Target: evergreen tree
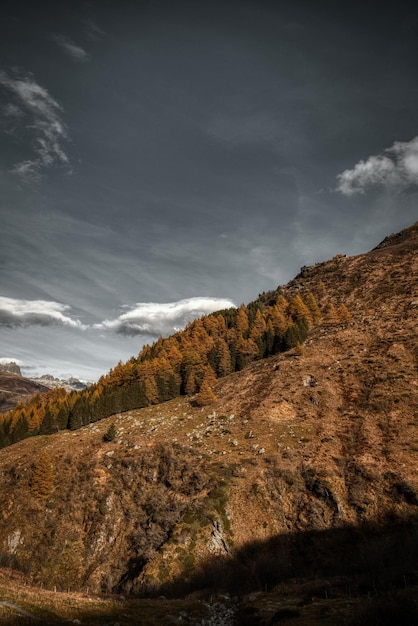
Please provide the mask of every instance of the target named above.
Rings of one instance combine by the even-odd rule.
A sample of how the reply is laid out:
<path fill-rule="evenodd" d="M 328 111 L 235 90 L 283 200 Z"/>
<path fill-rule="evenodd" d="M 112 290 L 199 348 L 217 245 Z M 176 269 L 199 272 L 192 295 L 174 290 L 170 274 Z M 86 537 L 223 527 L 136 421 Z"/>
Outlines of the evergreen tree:
<path fill-rule="evenodd" d="M 117 433 L 115 424 L 116 423 L 112 422 L 103 436 L 103 441 L 106 442 L 112 442 L 115 438 Z"/>

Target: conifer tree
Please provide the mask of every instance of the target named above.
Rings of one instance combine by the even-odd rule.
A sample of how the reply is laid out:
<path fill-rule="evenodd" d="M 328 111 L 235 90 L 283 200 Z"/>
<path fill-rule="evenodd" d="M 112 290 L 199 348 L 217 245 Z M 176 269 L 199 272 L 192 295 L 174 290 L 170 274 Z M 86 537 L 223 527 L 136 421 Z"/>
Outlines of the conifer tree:
<path fill-rule="evenodd" d="M 103 441 L 106 442 L 111 442 L 115 439 L 116 435 L 116 429 L 115 424 L 116 423 L 112 422 L 103 436 Z"/>
<path fill-rule="evenodd" d="M 205 367 L 203 380 L 206 380 L 207 383 L 212 390 L 215 385 L 216 385 L 217 381 L 216 375 L 215 374 L 211 366 L 209 364 Z"/>
<path fill-rule="evenodd" d="M 289 304 L 285 297 L 281 294 L 277 297 L 276 304 L 276 305 L 282 312 L 286 312 L 289 305 Z"/>
<path fill-rule="evenodd" d="M 245 336 L 249 329 L 249 325 L 248 316 L 244 305 L 241 305 L 238 310 L 236 322 L 236 328 L 238 335 Z"/>
<path fill-rule="evenodd" d="M 352 318 L 346 306 L 342 303 L 338 308 L 336 312 L 337 318 L 338 316 L 338 321 L 343 324 L 347 324 L 351 322 Z"/>
<path fill-rule="evenodd" d="M 30 488 L 33 495 L 40 500 L 45 500 L 52 492 L 54 488 L 55 475 L 51 458 L 46 450 L 42 450 L 33 468 L 30 484 Z"/>
<path fill-rule="evenodd" d="M 202 382 L 199 393 L 196 398 L 196 404 L 199 406 L 205 406 L 211 404 L 216 398 L 216 397 L 210 386 L 207 378 L 205 377 Z"/>
<path fill-rule="evenodd" d="M 184 390 L 187 396 L 188 395 L 193 395 L 196 391 L 196 382 L 195 375 L 193 371 L 191 371 L 187 376 Z"/>
<path fill-rule="evenodd" d="M 337 312 L 333 303 L 330 303 L 327 308 L 326 311 L 326 320 L 331 323 L 336 324 L 334 323 L 339 323 L 339 318 Z"/>
<path fill-rule="evenodd" d="M 219 339 L 216 344 L 216 358 L 215 356 L 217 374 L 222 377 L 228 375 L 231 371 L 231 356 L 230 351 L 227 344 L 223 339 Z"/>
<path fill-rule="evenodd" d="M 149 404 L 156 404 L 159 400 L 158 389 L 155 377 L 150 375 L 145 381 L 145 392 L 147 400 Z"/>
<path fill-rule="evenodd" d="M 322 280 L 318 282 L 317 289 L 317 293 L 320 300 L 325 297 L 326 293 L 326 289 L 325 285 Z"/>
<path fill-rule="evenodd" d="M 305 302 L 310 312 L 312 317 L 313 323 L 318 323 L 320 320 L 322 316 L 316 299 L 312 292 L 309 292 L 305 300 Z"/>
<path fill-rule="evenodd" d="M 312 324 L 312 315 L 310 311 L 303 301 L 300 295 L 296 294 L 292 300 L 289 305 L 289 312 L 294 320 L 298 321 L 304 318 L 309 326 Z"/>

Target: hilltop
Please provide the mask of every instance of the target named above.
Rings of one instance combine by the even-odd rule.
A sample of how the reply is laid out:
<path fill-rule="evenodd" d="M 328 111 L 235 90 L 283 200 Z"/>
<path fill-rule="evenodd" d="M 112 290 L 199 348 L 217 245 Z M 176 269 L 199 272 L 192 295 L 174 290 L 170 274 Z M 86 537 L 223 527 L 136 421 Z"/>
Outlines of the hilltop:
<path fill-rule="evenodd" d="M 202 600 L 219 591 L 224 613 L 240 624 L 318 624 L 411 623 L 415 620 L 418 583 L 417 556 L 418 470 L 416 466 L 418 389 L 417 376 L 418 228 L 418 224 L 387 238 L 371 252 L 353 257 L 339 255 L 326 262 L 305 268 L 287 285 L 259 297 L 255 311 L 268 312 L 281 297 L 289 304 L 299 295 L 304 303 L 312 293 L 320 309 L 320 316 L 306 328 L 306 336 L 263 358 L 258 354 L 241 369 L 210 381 L 211 398 L 198 403 L 199 387 L 165 402 L 122 412 L 76 429 L 26 439 L 0 451 L 2 517 L 0 521 L 0 564 L 20 573 L 18 581 L 65 591 L 146 596 L 187 597 L 182 606 L 156 599 L 139 621 L 115 597 L 107 615 L 123 624 L 143 624 L 199 623 L 215 610 Z M 78 596 L 77 610 L 52 608 L 45 599 L 51 619 L 78 617 L 85 623 L 100 623 L 107 610 L 92 611 Z M 148 361 L 163 347 L 149 348 Z M 114 372 L 126 372 L 121 363 Z M 161 602 L 167 607 L 161 616 Z"/>

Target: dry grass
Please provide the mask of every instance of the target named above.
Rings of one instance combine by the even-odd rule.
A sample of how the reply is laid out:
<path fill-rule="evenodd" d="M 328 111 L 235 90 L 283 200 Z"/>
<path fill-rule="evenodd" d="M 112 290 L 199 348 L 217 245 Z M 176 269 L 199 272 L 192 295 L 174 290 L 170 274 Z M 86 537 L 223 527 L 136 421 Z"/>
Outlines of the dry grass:
<path fill-rule="evenodd" d="M 115 416 L 75 431 L 29 439 L 0 451 L 0 502 L 0 565 L 12 565 L 50 588 L 104 590 L 123 588 L 125 593 L 140 590 L 143 583 L 157 586 L 175 579 L 191 579 L 212 553 L 214 523 L 218 524 L 230 555 L 255 540 L 267 541 L 274 536 L 314 529 L 321 530 L 371 522 L 383 514 L 396 518 L 411 515 L 418 500 L 418 469 L 416 465 L 416 437 L 418 398 L 417 314 L 409 302 L 417 298 L 418 254 L 409 245 L 402 251 L 399 241 L 394 248 L 386 247 L 358 257 L 340 257 L 320 267 L 307 269 L 297 288 L 315 291 L 322 279 L 331 303 L 345 302 L 353 316 L 352 325 L 320 325 L 311 333 L 302 351 L 293 351 L 255 363 L 217 383 L 215 403 L 199 409 L 187 397 Z M 147 601 L 122 602 L 114 598 L 86 597 L 78 593 L 62 594 L 31 589 L 12 577 L 0 578 L 1 598 L 43 615 L 44 619 L 82 619 L 83 623 L 135 619 L 135 611 L 141 611 L 141 624 L 162 623 L 168 614 L 181 604 Z M 46 504 L 38 503 L 30 493 L 31 466 L 43 448 L 51 456 L 57 480 L 54 493 Z M 343 593 L 323 616 L 323 624 L 332 623 L 334 613 L 345 600 Z M 105 444 L 103 436 L 114 421 L 116 438 Z M 11 550 L 7 540 L 19 529 L 22 540 Z M 300 608 L 292 623 L 301 623 L 308 608 Z M 1 608 L 0 623 L 7 623 L 11 611 Z M 194 610 L 204 610 L 198 602 Z M 289 285 L 289 294 L 297 287 Z"/>
<path fill-rule="evenodd" d="M 84 625 L 98 626 L 104 624 L 113 624 L 117 622 L 121 625 L 161 626 L 174 623 L 182 613 L 186 612 L 191 623 L 198 621 L 207 616 L 208 610 L 205 604 L 197 600 L 141 599 L 121 599 L 117 597 L 100 597 L 79 593 L 69 592 L 65 593 L 50 591 L 25 584 L 25 579 L 14 572 L 2 570 L 0 574 L 0 601 L 6 601 L 19 607 L 31 613 L 39 619 L 42 624 L 59 624 L 78 619 Z M 12 609 L 0 605 L 0 623 L 9 626 L 21 626 L 36 623 L 33 619 L 24 617 Z"/>

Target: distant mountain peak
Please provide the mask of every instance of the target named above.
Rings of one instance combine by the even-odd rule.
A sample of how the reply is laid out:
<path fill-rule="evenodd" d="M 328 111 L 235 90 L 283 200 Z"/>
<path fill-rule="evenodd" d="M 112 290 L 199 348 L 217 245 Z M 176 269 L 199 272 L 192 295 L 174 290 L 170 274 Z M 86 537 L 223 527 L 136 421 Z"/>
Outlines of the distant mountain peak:
<path fill-rule="evenodd" d="M 19 366 L 13 361 L 12 361 L 8 363 L 1 363 L 0 366 L 0 371 L 10 372 L 21 376 L 21 370 Z"/>

